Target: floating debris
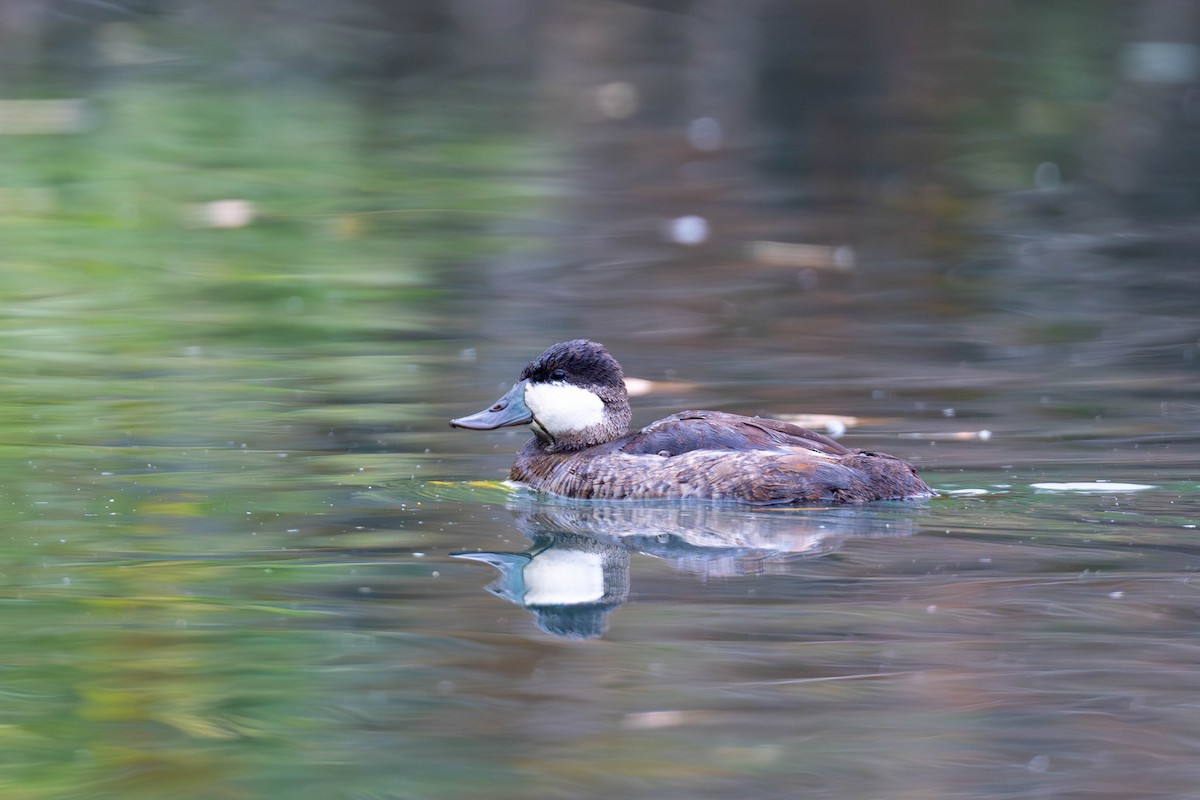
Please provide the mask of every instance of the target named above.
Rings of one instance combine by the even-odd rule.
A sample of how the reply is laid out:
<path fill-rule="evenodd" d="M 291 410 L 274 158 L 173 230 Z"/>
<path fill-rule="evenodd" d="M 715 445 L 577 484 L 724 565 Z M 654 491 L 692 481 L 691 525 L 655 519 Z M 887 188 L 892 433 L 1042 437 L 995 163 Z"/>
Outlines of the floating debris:
<path fill-rule="evenodd" d="M 844 434 L 847 429 L 857 426 L 860 421 L 858 417 L 838 415 L 804 413 L 806 414 L 779 414 L 776 418 L 810 429 L 823 429 L 832 436 L 836 437 Z"/>
<path fill-rule="evenodd" d="M 1152 485 L 1098 481 L 1092 482 L 1048 482 L 1031 484 L 1031 488 L 1049 491 L 1100 492 L 1123 492 L 1138 491 L 1156 488 Z"/>
<path fill-rule="evenodd" d="M 854 251 L 850 246 L 834 246 L 768 241 L 752 241 L 749 246 L 750 258 L 764 266 L 849 272 L 856 267 L 856 259 Z"/>
<path fill-rule="evenodd" d="M 51 99 L 9 100 L 0 100 L 0 134 L 21 135 L 74 133 L 82 131 L 88 126 L 89 114 L 88 102 L 83 99 Z"/>
<path fill-rule="evenodd" d="M 993 436 L 992 431 L 985 429 L 974 431 L 944 432 L 931 433 L 915 432 L 903 432 L 899 434 L 899 438 L 908 439 L 915 439 L 935 441 L 966 441 L 973 440 L 988 441 Z"/>
<path fill-rule="evenodd" d="M 209 202 L 193 207 L 190 214 L 195 225 L 202 227 L 225 229 L 229 229 L 245 227 L 251 223 L 257 215 L 257 210 L 254 204 L 247 200 L 235 199 L 229 199 Z"/>
<path fill-rule="evenodd" d="M 707 716 L 706 712 L 671 710 L 654 711 L 630 713 L 625 715 L 622 721 L 622 727 L 631 730 L 652 730 L 679 726 L 695 722 Z"/>
<path fill-rule="evenodd" d="M 666 391 L 689 391 L 696 388 L 697 384 L 674 381 L 657 381 L 627 376 L 624 379 L 628 395 L 631 397 L 644 396 L 652 393 Z"/>

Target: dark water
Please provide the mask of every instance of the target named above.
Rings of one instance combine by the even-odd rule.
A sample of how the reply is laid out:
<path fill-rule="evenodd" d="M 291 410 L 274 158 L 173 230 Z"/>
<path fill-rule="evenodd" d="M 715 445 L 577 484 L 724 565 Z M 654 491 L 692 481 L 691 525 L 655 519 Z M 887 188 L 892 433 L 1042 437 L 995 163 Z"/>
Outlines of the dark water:
<path fill-rule="evenodd" d="M 45 36 L 5 50 L 0 143 L 0 542 L 0 796 L 10 798 L 899 798 L 1192 798 L 1200 781 L 1197 447 L 1200 443 L 1193 84 L 1182 4 L 1006 6 L 1003 25 L 978 4 L 842 11 L 826 4 L 582 4 L 545 9 L 464 3 L 277 16 L 255 5 L 236 21 L 205 5 L 177 2 L 153 17 L 116 5 L 43 20 Z M 805 418 L 853 446 L 886 451 L 914 462 L 940 495 L 924 503 L 782 509 L 547 502 L 502 484 L 525 431 L 452 432 L 446 421 L 489 404 L 547 344 L 579 335 L 601 340 L 648 389 L 633 399 L 635 425 L 687 407 Z M 12 106 L 13 99 L 80 101 L 81 106 Z M 1139 107 L 1141 139 L 1122 126 Z"/>

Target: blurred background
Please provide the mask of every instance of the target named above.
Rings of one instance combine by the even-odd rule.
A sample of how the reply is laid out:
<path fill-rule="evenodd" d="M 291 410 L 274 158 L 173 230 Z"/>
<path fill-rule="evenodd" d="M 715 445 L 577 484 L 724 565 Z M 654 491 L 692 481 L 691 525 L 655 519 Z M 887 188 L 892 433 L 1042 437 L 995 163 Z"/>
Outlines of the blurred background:
<path fill-rule="evenodd" d="M 1196 783 L 1194 733 L 1172 709 L 1195 707 L 1186 677 L 1197 657 L 1163 643 L 1195 632 L 1185 573 L 1200 562 L 1179 532 L 1195 528 L 1195 466 L 1200 416 L 1200 4 L 1184 0 L 922 0 L 342 0 L 0 0 L 0 516 L 7 531 L 0 602 L 0 794 L 7 798 L 292 797 L 745 796 L 971 797 L 1096 796 L 1187 796 Z M 491 568 L 449 556 L 533 539 L 497 487 L 525 433 L 451 433 L 445 421 L 488 405 L 549 343 L 584 336 L 604 342 L 640 384 L 635 425 L 689 406 L 810 419 L 857 445 L 909 458 L 945 497 L 896 527 L 925 534 L 775 571 L 786 583 L 706 583 L 710 569 L 632 562 L 641 586 L 605 642 L 561 643 L 483 589 Z M 1115 675 L 1138 669 L 1156 683 L 1097 730 L 1038 715 L 1082 701 L 1054 679 L 1100 648 L 1129 659 L 1084 688 L 1089 699 L 1131 694 Z M 1107 617 L 1051 581 L 1134 559 L 1161 581 L 1139 614 Z M 1033 482 L 1131 481 L 1168 489 L 1141 502 L 1046 499 Z M 765 689 L 800 675 L 842 676 L 892 667 L 907 676 L 861 690 Z M 971 626 L 984 626 L 1018 666 L 943 694 L 921 680 L 999 666 Z M 985 574 L 968 592 L 938 580 L 952 546 Z M 1104 540 L 1116 550 L 1079 555 L 1075 543 L 1099 521 L 1130 526 Z M 1157 614 L 1163 654 L 1114 633 Z M 1142 741 L 1155 771 L 1120 755 L 1127 741 Z M 830 615 L 795 630 L 797 603 Z M 851 534 L 893 525 L 889 517 L 843 524 Z M 1014 558 L 1006 548 L 1040 534 L 1043 548 Z M 1075 610 L 1091 621 L 1063 629 L 1046 620 Z M 689 616 L 702 596 L 715 632 Z M 925 609 L 959 608 L 941 629 Z M 1003 593 L 1011 616 L 992 616 L 993 591 Z M 829 746 L 811 752 L 799 719 Z M 945 757 L 946 731 L 963 749 Z"/>
<path fill-rule="evenodd" d="M 393 3 L 5 2 L 0 8 L 0 120 L 6 311 L 12 320 L 9 375 L 71 377 L 80 361 L 109 372 L 122 359 L 167 359 L 188 375 L 241 377 L 230 361 L 287 359 L 262 390 L 317 388 L 330 376 L 300 358 L 358 356 L 329 366 L 382 402 L 477 377 L 489 390 L 550 342 L 583 335 L 607 342 L 633 373 L 756 385 L 762 375 L 785 376 L 784 391 L 816 382 L 815 411 L 848 412 L 819 388 L 856 380 L 948 389 L 1032 388 L 1041 414 L 1046 380 L 1129 384 L 1163 379 L 1162 368 L 1191 368 L 1198 337 L 1192 255 L 1197 234 L 1198 12 L 1190 2 L 809 3 L 441 1 Z M 402 381 L 391 357 L 429 357 Z M 447 358 L 481 358 L 480 373 Z M 168 424 L 162 418 L 139 412 L 137 425 Z"/>

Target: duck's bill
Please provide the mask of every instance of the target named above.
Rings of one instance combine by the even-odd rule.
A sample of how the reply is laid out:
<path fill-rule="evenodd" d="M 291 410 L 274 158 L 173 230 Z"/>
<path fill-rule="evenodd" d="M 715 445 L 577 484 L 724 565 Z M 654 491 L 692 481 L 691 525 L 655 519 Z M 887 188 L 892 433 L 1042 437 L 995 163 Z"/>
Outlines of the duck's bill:
<path fill-rule="evenodd" d="M 451 420 L 450 426 L 476 430 L 490 430 L 508 426 L 527 424 L 533 421 L 533 416 L 524 401 L 525 381 L 519 381 L 506 394 L 487 409 L 468 416 Z"/>

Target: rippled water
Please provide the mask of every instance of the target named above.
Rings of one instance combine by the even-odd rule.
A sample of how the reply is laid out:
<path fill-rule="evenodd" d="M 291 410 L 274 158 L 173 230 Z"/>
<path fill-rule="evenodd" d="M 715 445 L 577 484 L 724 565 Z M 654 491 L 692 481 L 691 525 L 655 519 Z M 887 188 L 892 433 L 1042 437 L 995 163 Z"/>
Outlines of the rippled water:
<path fill-rule="evenodd" d="M 450 797 L 586 796 L 781 797 L 796 793 L 890 797 L 1187 796 L 1196 780 L 1196 529 L 1200 516 L 1191 466 L 1129 458 L 1102 466 L 1061 444 L 1032 449 L 1034 464 L 954 467 L 987 452 L 924 458 L 927 477 L 943 494 L 925 503 L 778 510 L 554 502 L 460 475 L 489 476 L 489 460 L 443 453 L 330 452 L 160 446 L 81 448 L 28 464 L 42 489 L 13 499 L 6 561 L 5 780 L 32 796 L 235 796 L 240 795 Z M 508 447 L 514 436 L 443 431 L 436 407 L 420 413 L 407 442 Z"/>
<path fill-rule="evenodd" d="M 511 121 L 540 106 L 529 87 L 493 95 L 475 84 L 384 103 L 324 87 L 222 83 L 152 57 L 185 46 L 167 37 L 85 94 L 92 127 L 65 135 L 0 135 L 0 474 L 4 483 L 0 568 L 0 797 L 27 800 L 78 798 L 889 798 L 1193 797 L 1200 782 L 1197 452 L 1200 426 L 1194 223 L 1186 215 L 1145 219 L 1099 203 L 1083 188 L 1025 194 L 997 177 L 1068 170 L 1087 142 L 1069 123 L 1094 111 L 1108 34 L 1073 25 L 1091 11 L 1024 11 L 1078 45 L 1038 83 L 1045 45 L 1008 61 L 976 39 L 971 92 L 946 100 L 960 115 L 880 103 L 876 82 L 854 83 L 847 97 L 807 84 L 821 120 L 773 118 L 801 111 L 742 109 L 761 134 L 725 151 L 696 154 L 674 119 Z M 502 482 L 526 431 L 454 432 L 446 421 L 489 404 L 547 344 L 579 335 L 604 341 L 645 391 L 633 399 L 635 425 L 690 407 L 807 419 L 850 444 L 910 459 L 940 494 L 926 502 L 781 509 L 548 501 Z M 887 126 L 853 118 L 854 104 L 891 109 Z M 640 63 L 647 86 L 690 66 Z M 128 47 L 129 28 L 112 28 L 104 41 Z M 669 24 L 650 30 L 656 60 Z M 618 81 L 599 95 L 628 99 Z"/>

